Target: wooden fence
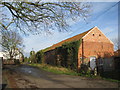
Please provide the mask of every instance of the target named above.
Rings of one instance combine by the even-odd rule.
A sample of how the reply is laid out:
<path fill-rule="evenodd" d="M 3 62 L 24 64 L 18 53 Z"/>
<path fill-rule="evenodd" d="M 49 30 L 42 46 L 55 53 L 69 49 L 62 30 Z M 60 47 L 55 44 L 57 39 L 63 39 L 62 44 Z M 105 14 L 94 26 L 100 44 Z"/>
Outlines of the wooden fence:
<path fill-rule="evenodd" d="M 118 69 L 120 69 L 120 57 L 112 57 L 110 58 L 101 58 L 96 60 L 97 67 L 100 68 L 102 67 L 104 71 L 112 71 Z"/>
<path fill-rule="evenodd" d="M 120 57 L 113 57 L 109 58 L 102 58 L 97 60 L 97 64 L 98 74 L 100 74 L 100 76 L 113 79 L 120 80 Z"/>

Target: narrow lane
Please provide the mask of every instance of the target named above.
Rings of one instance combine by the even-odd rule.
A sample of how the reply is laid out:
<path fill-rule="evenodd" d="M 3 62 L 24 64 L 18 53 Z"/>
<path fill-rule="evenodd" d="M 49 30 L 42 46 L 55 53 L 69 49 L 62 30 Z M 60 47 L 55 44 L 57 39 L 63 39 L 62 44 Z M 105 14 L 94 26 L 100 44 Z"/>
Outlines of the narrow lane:
<path fill-rule="evenodd" d="M 12 78 L 13 80 L 16 84 L 15 88 L 16 87 L 21 88 L 116 88 L 118 87 L 118 83 L 112 82 L 107 81 L 98 79 L 92 79 L 79 76 L 62 75 L 54 74 L 50 72 L 47 72 L 38 68 L 30 66 L 24 65 L 16 66 L 12 65 L 14 66 L 6 66 L 7 72 L 7 80 L 10 76 L 12 81 Z M 8 80 L 9 84 L 11 84 L 11 82 L 10 80 Z M 12 87 L 12 85 L 9 85 L 10 86 Z"/>

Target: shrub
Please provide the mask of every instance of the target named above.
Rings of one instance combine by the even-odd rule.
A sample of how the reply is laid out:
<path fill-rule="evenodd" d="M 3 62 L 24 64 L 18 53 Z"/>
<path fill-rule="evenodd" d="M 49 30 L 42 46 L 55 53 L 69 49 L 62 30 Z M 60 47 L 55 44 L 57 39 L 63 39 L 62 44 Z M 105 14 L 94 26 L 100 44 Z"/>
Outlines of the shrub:
<path fill-rule="evenodd" d="M 19 59 L 14 59 L 14 63 L 16 64 L 20 64 L 20 63 Z"/>
<path fill-rule="evenodd" d="M 36 57 L 37 63 L 41 63 L 44 62 L 44 52 L 41 50 L 36 53 Z"/>
<path fill-rule="evenodd" d="M 33 63 L 37 63 L 36 58 L 36 56 L 35 51 L 31 51 L 30 54 L 29 60 L 31 64 L 31 61 Z"/>

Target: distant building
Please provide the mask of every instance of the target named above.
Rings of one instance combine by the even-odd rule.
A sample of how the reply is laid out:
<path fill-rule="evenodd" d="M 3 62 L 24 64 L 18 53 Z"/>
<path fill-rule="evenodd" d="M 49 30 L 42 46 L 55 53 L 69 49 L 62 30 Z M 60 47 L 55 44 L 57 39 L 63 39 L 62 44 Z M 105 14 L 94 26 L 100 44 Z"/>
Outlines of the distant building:
<path fill-rule="evenodd" d="M 5 52 L 0 52 L 0 57 L 4 58 L 2 59 L 6 59 L 8 58 L 4 56 Z"/>
<path fill-rule="evenodd" d="M 0 52 L 0 57 L 4 58 L 2 59 L 5 60 L 6 60 L 10 58 L 8 54 L 5 52 Z M 17 56 L 13 57 L 13 59 L 19 59 L 23 56 L 19 53 Z"/>

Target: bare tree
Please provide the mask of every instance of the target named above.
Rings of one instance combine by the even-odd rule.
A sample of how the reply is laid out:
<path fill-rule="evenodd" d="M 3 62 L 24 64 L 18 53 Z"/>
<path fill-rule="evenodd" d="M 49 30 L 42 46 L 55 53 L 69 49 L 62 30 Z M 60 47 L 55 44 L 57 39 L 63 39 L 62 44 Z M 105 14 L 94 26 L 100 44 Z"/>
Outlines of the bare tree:
<path fill-rule="evenodd" d="M 113 38 L 112 40 L 114 44 L 114 49 L 116 50 L 120 49 L 120 42 L 118 38 Z"/>
<path fill-rule="evenodd" d="M 4 12 L 6 8 L 9 11 L 6 13 L 1 14 L 6 18 L 2 18 L 5 19 L 6 19 L 7 15 L 6 14 L 12 15 L 12 16 L 8 21 L 0 22 L 0 25 L 1 27 L 6 29 L 12 24 L 22 31 L 30 30 L 29 31 L 29 32 L 33 32 L 44 31 L 49 32 L 52 28 L 52 30 L 56 30 L 57 27 L 59 31 L 67 30 L 67 29 L 69 26 L 68 22 L 70 22 L 66 20 L 70 19 L 74 20 L 82 18 L 86 19 L 89 15 L 89 13 L 91 5 L 89 3 L 73 2 L 41 2 L 41 0 L 38 2 L 0 2 L 0 6 Z M 78 18 L 79 17 L 81 18 Z"/>
<path fill-rule="evenodd" d="M 2 49 L 5 53 L 6 51 L 5 56 L 12 60 L 14 58 L 20 53 L 21 53 L 23 45 L 22 46 L 23 41 L 22 43 L 22 38 L 19 34 L 14 31 L 2 31 L 2 42 L 0 42 L 1 47 L 2 45 Z"/>

